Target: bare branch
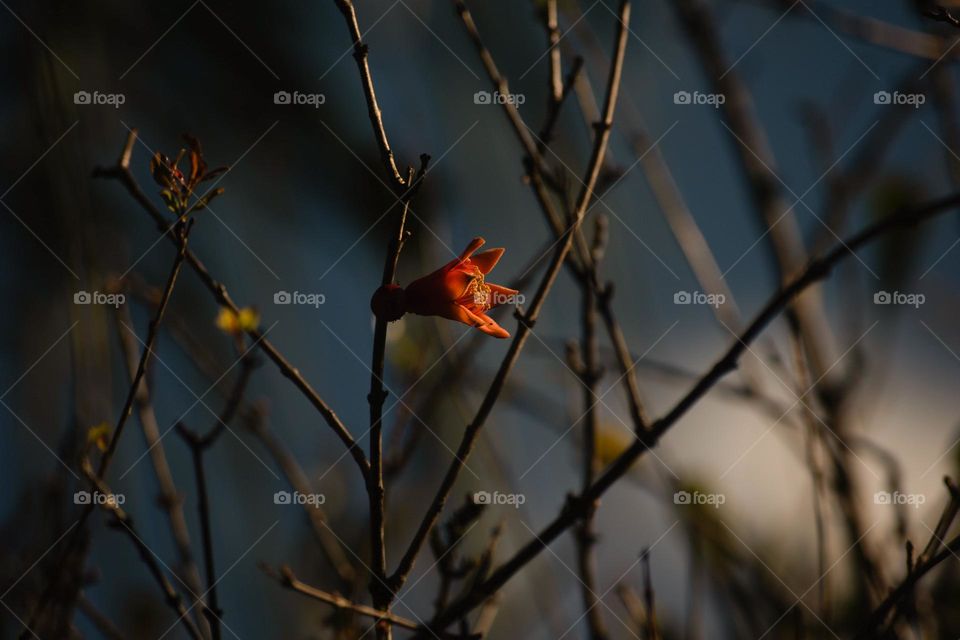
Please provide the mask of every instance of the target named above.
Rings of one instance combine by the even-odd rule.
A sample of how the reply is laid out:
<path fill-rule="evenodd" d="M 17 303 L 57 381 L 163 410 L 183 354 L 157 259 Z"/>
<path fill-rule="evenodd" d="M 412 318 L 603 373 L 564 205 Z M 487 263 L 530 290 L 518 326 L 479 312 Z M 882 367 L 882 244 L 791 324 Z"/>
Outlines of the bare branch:
<path fill-rule="evenodd" d="M 581 491 L 586 491 L 594 481 L 598 464 L 596 457 L 596 442 L 599 423 L 597 391 L 602 375 L 597 334 L 597 300 L 592 288 L 586 287 L 582 288 L 581 321 L 580 366 L 574 369 L 580 379 L 583 390 L 582 398 L 585 414 L 583 419 L 582 482 Z M 578 567 L 584 608 L 591 640 L 605 640 L 609 636 L 598 601 L 594 546 L 597 542 L 593 510 L 578 526 L 576 533 Z M 594 269 L 598 267 L 603 255 L 606 243 L 607 220 L 603 215 L 595 218 L 596 224 L 592 253 Z"/>
<path fill-rule="evenodd" d="M 100 507 L 113 516 L 117 530 L 125 533 L 137 549 L 142 560 L 147 567 L 164 594 L 165 601 L 175 612 L 183 625 L 194 640 L 203 640 L 203 637 L 184 604 L 180 595 L 169 581 L 156 557 L 143 541 L 141 536 L 137 533 L 132 520 L 125 510 L 120 507 L 113 493 L 103 481 L 101 476 L 95 473 L 88 459 L 84 459 L 83 472 L 101 494 L 109 498 L 100 503 Z"/>
<path fill-rule="evenodd" d="M 387 393 L 383 381 L 386 351 L 387 319 L 377 316 L 375 322 L 369 398 L 370 412 L 370 470 L 366 481 L 369 503 L 373 577 L 369 584 L 375 607 L 387 609 L 393 596 L 384 587 L 387 577 L 385 546 L 385 489 L 383 479 L 383 429 L 382 412 Z M 388 242 L 381 286 L 386 287 L 394 283 L 400 254 L 407 234 L 406 222 L 411 200 L 415 192 L 414 171 L 409 168 L 406 183 L 411 186 L 401 199 L 401 210 L 397 220 L 395 231 Z M 421 159 L 420 175 L 425 174 L 429 156 L 423 155 Z M 389 634 L 389 628 L 379 627 L 381 634 Z"/>
<path fill-rule="evenodd" d="M 388 611 L 378 609 L 354 602 L 338 594 L 327 592 L 300 581 L 289 567 L 284 565 L 278 571 L 262 563 L 259 567 L 269 576 L 277 581 L 286 588 L 318 601 L 323 602 L 341 610 L 348 610 L 363 616 L 375 619 L 379 622 L 407 629 L 418 631 L 426 630 L 418 622 L 398 615 Z M 438 637 L 451 639 L 458 638 L 466 640 L 475 636 L 463 636 L 441 633 Z"/>
<path fill-rule="evenodd" d="M 908 561 L 908 573 L 900 585 L 893 590 L 873 612 L 862 627 L 854 640 L 864 640 L 882 636 L 880 629 L 886 624 L 893 624 L 897 618 L 899 605 L 912 594 L 916 583 L 931 570 L 945 560 L 955 556 L 960 549 L 960 535 L 947 542 L 943 538 L 960 509 L 960 492 L 950 478 L 945 479 L 950 496 L 935 530 L 923 553 L 913 562 Z"/>
<path fill-rule="evenodd" d="M 187 241 L 193 221 L 184 222 L 180 221 L 169 229 L 170 236 L 177 244 L 178 250 L 160 301 L 149 326 L 147 339 L 129 388 L 124 405 L 119 415 L 117 424 L 105 451 L 100 460 L 99 468 L 96 475 L 100 480 L 104 478 L 134 404 L 144 377 L 148 363 L 152 355 L 160 324 L 178 278 L 187 250 Z M 96 506 L 90 502 L 81 512 L 79 523 L 64 546 L 63 558 L 69 558 L 77 549 L 81 542 L 85 523 Z M 28 631 L 38 617 L 42 615 L 52 598 L 60 577 L 54 575 L 41 594 L 36 609 L 25 626 Z M 129 139 L 121 155 L 121 163 L 128 162 L 133 140 Z"/>
<path fill-rule="evenodd" d="M 566 233 L 554 252 L 551 261 L 527 312 L 517 314 L 519 327 L 512 343 L 474 419 L 466 428 L 455 456 L 413 539 L 391 579 L 391 587 L 398 588 L 405 582 L 425 541 L 443 509 L 458 476 L 474 447 L 476 440 L 527 340 L 548 295 L 571 249 L 576 232 L 582 221 L 591 200 L 606 152 L 613 120 L 627 43 L 630 4 L 625 0 L 620 5 L 618 32 L 608 79 L 603 119 L 596 124 L 596 135 L 583 187 L 577 200 L 575 214 Z M 465 24 L 472 25 L 472 19 L 465 5 L 459 0 L 455 3 Z"/>

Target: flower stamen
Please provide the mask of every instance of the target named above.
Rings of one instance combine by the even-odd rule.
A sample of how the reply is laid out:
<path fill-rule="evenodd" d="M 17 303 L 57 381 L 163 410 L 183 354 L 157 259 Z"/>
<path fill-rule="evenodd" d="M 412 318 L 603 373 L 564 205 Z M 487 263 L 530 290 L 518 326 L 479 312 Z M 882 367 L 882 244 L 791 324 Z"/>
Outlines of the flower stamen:
<path fill-rule="evenodd" d="M 492 306 L 491 301 L 491 287 L 485 283 L 484 275 L 478 267 L 474 266 L 474 272 L 473 277 L 467 287 L 466 294 L 472 295 L 473 303 L 483 311 L 489 310 Z"/>

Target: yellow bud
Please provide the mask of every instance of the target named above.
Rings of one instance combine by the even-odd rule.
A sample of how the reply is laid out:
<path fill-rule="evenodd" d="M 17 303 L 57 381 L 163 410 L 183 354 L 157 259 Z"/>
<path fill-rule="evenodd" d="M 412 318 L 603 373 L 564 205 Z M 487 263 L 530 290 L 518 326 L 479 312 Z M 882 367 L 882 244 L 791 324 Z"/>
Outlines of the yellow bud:
<path fill-rule="evenodd" d="M 107 450 L 109 444 L 111 429 L 110 425 L 106 422 L 102 422 L 97 425 L 90 427 L 87 433 L 87 442 L 88 446 L 94 444 L 102 452 Z"/>
<path fill-rule="evenodd" d="M 236 336 L 246 332 L 254 330 L 258 327 L 260 318 L 258 312 L 250 307 L 244 307 L 237 312 L 225 307 L 220 310 L 216 320 L 216 326 L 226 333 Z"/>

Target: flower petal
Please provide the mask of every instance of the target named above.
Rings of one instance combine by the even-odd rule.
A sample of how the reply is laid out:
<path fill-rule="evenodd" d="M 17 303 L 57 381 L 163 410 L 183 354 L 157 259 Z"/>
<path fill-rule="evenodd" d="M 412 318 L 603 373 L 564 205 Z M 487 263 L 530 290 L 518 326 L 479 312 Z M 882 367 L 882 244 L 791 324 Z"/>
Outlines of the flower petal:
<path fill-rule="evenodd" d="M 470 260 L 472 264 L 476 265 L 484 275 L 488 273 L 494 268 L 506 249 L 501 248 L 494 248 L 472 256 Z"/>
<path fill-rule="evenodd" d="M 489 335 L 499 338 L 507 338 L 511 335 L 494 320 L 481 311 L 474 311 L 466 307 L 462 307 L 468 315 L 475 320 L 474 327 Z"/>
<path fill-rule="evenodd" d="M 513 296 L 519 294 L 519 291 L 510 288 L 495 284 L 491 283 L 487 283 L 491 290 L 497 293 L 501 294 L 505 296 Z"/>
<path fill-rule="evenodd" d="M 460 304 L 453 304 L 444 309 L 442 316 L 452 320 L 458 321 L 469 326 L 478 327 L 484 323 L 483 319 L 479 317 L 464 306 Z"/>
<path fill-rule="evenodd" d="M 463 262 L 470 258 L 475 251 L 485 244 L 485 240 L 481 237 L 475 237 L 459 256 L 459 262 Z"/>
<path fill-rule="evenodd" d="M 456 300 L 464 295 L 474 278 L 474 272 L 457 269 L 449 271 L 445 276 L 443 282 L 443 289 L 448 300 Z"/>
<path fill-rule="evenodd" d="M 490 323 L 477 327 L 481 331 L 494 337 L 504 339 L 510 337 L 510 333 L 507 331 L 497 323 L 491 319 Z"/>

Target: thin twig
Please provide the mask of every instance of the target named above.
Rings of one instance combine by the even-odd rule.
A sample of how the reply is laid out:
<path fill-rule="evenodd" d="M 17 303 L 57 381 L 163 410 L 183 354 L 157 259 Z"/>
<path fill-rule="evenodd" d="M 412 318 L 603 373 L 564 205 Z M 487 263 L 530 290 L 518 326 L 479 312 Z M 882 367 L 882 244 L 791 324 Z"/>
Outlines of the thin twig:
<path fill-rule="evenodd" d="M 819 615 L 825 619 L 829 619 L 829 584 L 827 566 L 827 541 L 825 528 L 824 497 L 826 493 L 826 484 L 823 467 L 819 455 L 822 437 L 818 415 L 806 403 L 802 403 L 804 420 L 805 456 L 811 478 L 817 557 L 817 575 L 821 577 L 818 585 Z M 803 355 L 800 335 L 795 323 L 791 323 L 790 337 L 797 370 L 796 393 L 799 398 L 811 385 L 809 368 Z"/>
<path fill-rule="evenodd" d="M 167 306 L 171 297 L 186 254 L 188 237 L 192 225 L 192 221 L 178 224 L 174 230 L 178 244 L 178 252 L 169 276 L 162 296 L 154 317 L 150 323 L 147 336 L 139 363 L 117 423 L 107 448 L 100 460 L 97 476 L 103 479 L 115 452 L 127 421 L 132 413 L 132 409 L 142 380 L 145 374 L 159 331 L 160 324 Z"/>
<path fill-rule="evenodd" d="M 380 152 L 382 160 L 385 166 L 395 193 L 399 196 L 410 184 L 401 174 L 390 146 L 382 120 L 382 113 L 378 103 L 368 62 L 368 46 L 362 42 L 362 37 L 355 9 L 352 0 L 335 0 L 337 6 L 343 15 L 352 39 L 354 52 L 353 56 L 358 66 L 364 93 L 368 108 L 369 117 Z"/>
<path fill-rule="evenodd" d="M 551 103 L 559 105 L 563 98 L 561 51 L 559 45 L 561 37 L 558 22 L 557 0 L 547 0 L 545 8 L 545 26 L 547 34 L 547 44 L 549 53 L 550 65 L 549 83 Z"/>
<path fill-rule="evenodd" d="M 482 638 L 488 634 L 500 610 L 501 598 L 496 594 L 489 598 L 482 604 L 478 613 L 472 630 L 474 634 Z"/>
<path fill-rule="evenodd" d="M 198 496 L 198 509 L 200 517 L 204 556 L 204 565 L 207 581 L 208 602 L 200 603 L 208 620 L 214 640 L 221 640 L 221 621 L 223 612 L 219 605 L 217 586 L 218 582 L 214 562 L 214 550 L 209 497 L 203 456 L 206 450 L 212 447 L 237 412 L 256 362 L 248 351 L 241 360 L 241 372 L 222 412 L 218 415 L 215 423 L 205 435 L 200 435 L 190 431 L 181 421 L 176 424 L 177 431 L 191 449 Z"/>
<path fill-rule="evenodd" d="M 625 583 L 619 583 L 616 588 L 616 592 L 627 613 L 634 632 L 638 638 L 642 637 L 645 633 L 647 625 L 646 620 L 646 614 L 643 602 L 640 597 L 632 587 Z"/>
<path fill-rule="evenodd" d="M 602 375 L 597 334 L 597 301 L 592 288 L 586 287 L 582 288 L 581 332 L 581 345 L 582 359 L 574 370 L 580 378 L 583 389 L 584 420 L 582 458 L 582 482 L 581 491 L 586 491 L 594 481 L 597 467 L 596 444 L 599 421 L 597 405 L 597 391 Z M 591 512 L 578 526 L 576 534 L 578 566 L 584 609 L 590 636 L 594 640 L 604 640 L 609 636 L 598 601 L 594 546 L 597 542 L 594 521 L 595 512 Z M 606 245 L 607 221 L 605 216 L 597 216 L 592 250 L 593 264 L 599 267 Z"/>
<path fill-rule="evenodd" d="M 944 482 L 949 492 L 949 499 L 947 504 L 927 545 L 918 557 L 915 564 L 924 564 L 930 561 L 944 543 L 943 542 L 953 522 L 960 511 L 960 491 L 950 477 L 945 477 Z"/>
<path fill-rule="evenodd" d="M 261 570 L 286 588 L 318 601 L 328 604 L 340 610 L 347 610 L 389 625 L 417 631 L 425 631 L 424 626 L 413 620 L 398 615 L 394 613 L 354 602 L 336 593 L 327 592 L 300 581 L 289 567 L 283 564 L 278 571 L 264 564 L 260 564 Z M 440 633 L 439 638 L 455 638 L 467 640 L 464 636 Z"/>
<path fill-rule="evenodd" d="M 912 594 L 915 586 L 920 579 L 940 563 L 956 555 L 960 548 L 960 535 L 947 542 L 943 538 L 960 509 L 960 492 L 950 479 L 946 477 L 945 482 L 949 491 L 949 500 L 942 514 L 936 530 L 932 534 L 925 550 L 914 562 L 910 563 L 912 569 L 903 580 L 880 604 L 870 615 L 855 638 L 855 640 L 864 640 L 868 638 L 885 637 L 880 631 L 883 624 L 893 624 L 898 616 L 900 604 Z"/>
<path fill-rule="evenodd" d="M 204 555 L 204 565 L 207 581 L 206 593 L 210 601 L 202 603 L 203 611 L 208 620 L 211 629 L 213 640 L 220 640 L 222 634 L 221 625 L 223 610 L 220 608 L 217 587 L 219 581 L 215 570 L 213 537 L 211 521 L 211 512 L 204 460 L 204 453 L 212 447 L 237 413 L 240 406 L 253 371 L 257 365 L 257 361 L 248 349 L 243 351 L 242 339 L 238 339 L 238 350 L 242 350 L 241 370 L 225 405 L 214 424 L 206 434 L 200 435 L 191 431 L 181 422 L 176 423 L 177 431 L 191 449 L 198 496 L 198 509 L 200 518 Z"/>
<path fill-rule="evenodd" d="M 583 67 L 583 59 L 579 56 L 574 59 L 566 78 L 561 88 L 559 100 L 551 100 L 548 106 L 547 115 L 537 140 L 538 151 L 542 154 L 553 137 L 554 130 L 558 121 L 562 106 L 567 100 L 567 98 L 572 92 Z"/>
<path fill-rule="evenodd" d="M 544 25 L 547 35 L 547 44 L 549 53 L 550 69 L 548 77 L 549 93 L 547 108 L 547 114 L 537 142 L 538 152 L 543 153 L 550 141 L 562 107 L 573 88 L 583 65 L 583 60 L 580 56 L 575 57 L 565 80 L 562 74 L 561 51 L 560 42 L 561 38 L 558 23 L 558 5 L 557 0 L 548 0 L 544 9 Z"/>
<path fill-rule="evenodd" d="M 178 422 L 176 426 L 178 432 L 191 449 L 198 499 L 198 510 L 200 517 L 204 559 L 204 565 L 207 581 L 207 588 L 206 593 L 209 601 L 201 601 L 200 606 L 210 625 L 213 640 L 220 640 L 221 636 L 220 620 L 223 614 L 219 601 L 216 587 L 217 582 L 214 560 L 214 549 L 210 516 L 210 509 L 203 455 L 205 448 L 201 438 L 192 432 L 183 423 Z"/>
<path fill-rule="evenodd" d="M 643 569 L 644 595 L 645 608 L 647 613 L 646 618 L 646 636 L 647 640 L 659 640 L 660 636 L 656 616 L 655 599 L 650 566 L 649 549 L 644 549 L 641 554 Z"/>

